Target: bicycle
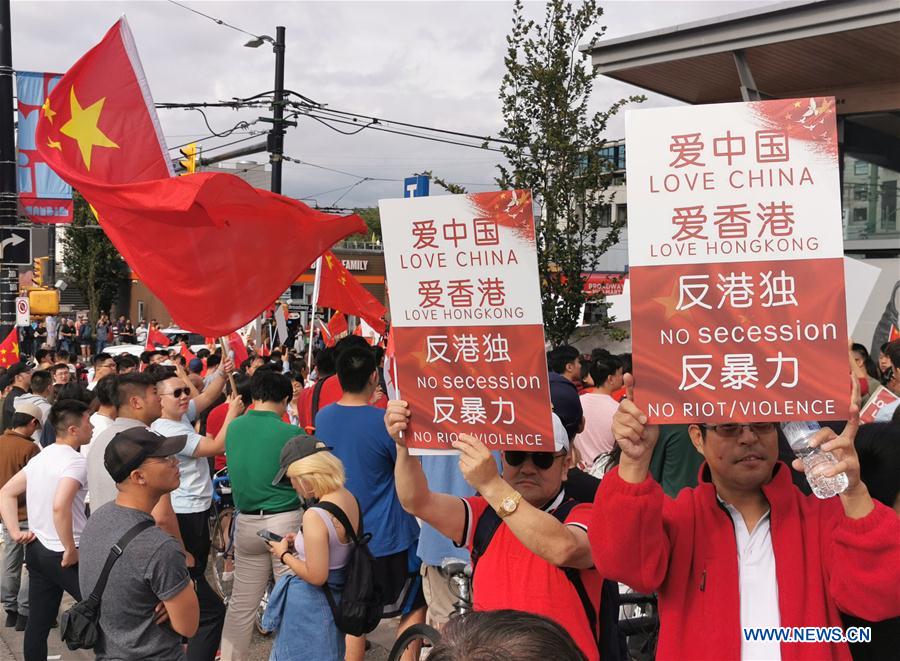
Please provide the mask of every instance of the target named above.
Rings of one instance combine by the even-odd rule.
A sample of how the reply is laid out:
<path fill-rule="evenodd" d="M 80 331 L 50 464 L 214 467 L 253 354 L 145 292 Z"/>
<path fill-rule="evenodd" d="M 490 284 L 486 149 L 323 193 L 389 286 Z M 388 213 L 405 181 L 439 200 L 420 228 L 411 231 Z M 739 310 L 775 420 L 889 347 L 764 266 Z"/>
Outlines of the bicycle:
<path fill-rule="evenodd" d="M 450 618 L 462 617 L 473 611 L 472 600 L 472 567 L 469 563 L 453 558 L 445 558 L 441 565 L 441 574 L 447 577 L 450 592 L 457 599 L 450 614 Z M 400 634 L 392 647 L 388 657 L 388 661 L 399 661 L 406 652 L 411 649 L 415 650 L 424 644 L 433 647 L 439 642 L 441 635 L 439 631 L 429 625 L 422 623 L 410 626 Z"/>
<path fill-rule="evenodd" d="M 659 619 L 656 595 L 638 593 L 625 588 L 629 591 L 622 593 L 620 584 L 618 626 L 620 633 L 626 637 L 629 658 L 633 661 L 652 661 L 655 657 L 659 631 Z"/>
<path fill-rule="evenodd" d="M 211 543 L 213 586 L 227 606 L 232 593 L 234 564 L 234 531 L 236 518 L 230 481 L 226 467 L 215 474 L 213 478 L 213 522 Z M 275 584 L 274 577 L 270 577 L 256 612 L 255 623 L 257 631 L 265 637 L 273 633 L 262 626 L 262 621 L 269 599 Z"/>

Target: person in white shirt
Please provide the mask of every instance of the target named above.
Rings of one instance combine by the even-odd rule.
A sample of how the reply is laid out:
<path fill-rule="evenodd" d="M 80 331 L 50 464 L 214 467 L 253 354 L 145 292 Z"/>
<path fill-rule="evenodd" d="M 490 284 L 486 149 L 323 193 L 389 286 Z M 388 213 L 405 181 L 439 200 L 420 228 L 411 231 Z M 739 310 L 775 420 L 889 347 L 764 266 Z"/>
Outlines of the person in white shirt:
<path fill-rule="evenodd" d="M 118 377 L 114 375 L 107 375 L 98 381 L 93 391 L 99 403 L 97 410 L 89 417 L 93 430 L 92 439 L 112 424 L 117 415 L 117 407 L 115 403 L 116 392 L 118 385 Z M 91 450 L 91 442 L 80 448 L 83 455 L 88 456 Z"/>
<path fill-rule="evenodd" d="M 69 399 L 56 402 L 52 407 L 48 422 L 56 429 L 56 442 L 46 447 L 0 489 L 0 515 L 11 536 L 17 543 L 26 544 L 26 562 L 29 572 L 29 595 L 30 611 L 24 635 L 24 657 L 26 661 L 45 661 L 47 657 L 47 639 L 58 612 L 64 590 L 77 601 L 81 600 L 78 576 L 78 545 L 86 521 L 85 498 L 87 491 L 87 462 L 78 449 L 90 440 L 92 432 L 87 405 L 80 401 Z M 21 531 L 18 520 L 18 497 L 25 493 L 30 531 Z"/>

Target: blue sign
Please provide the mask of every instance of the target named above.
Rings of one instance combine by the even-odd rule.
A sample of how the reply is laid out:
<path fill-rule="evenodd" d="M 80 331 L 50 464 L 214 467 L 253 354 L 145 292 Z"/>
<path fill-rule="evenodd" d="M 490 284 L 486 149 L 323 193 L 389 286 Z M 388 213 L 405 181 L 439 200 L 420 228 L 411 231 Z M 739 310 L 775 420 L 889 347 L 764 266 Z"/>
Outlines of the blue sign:
<path fill-rule="evenodd" d="M 412 177 L 408 177 L 404 179 L 404 198 L 415 197 L 422 197 L 429 196 L 429 190 L 430 178 L 425 176 L 416 176 Z"/>

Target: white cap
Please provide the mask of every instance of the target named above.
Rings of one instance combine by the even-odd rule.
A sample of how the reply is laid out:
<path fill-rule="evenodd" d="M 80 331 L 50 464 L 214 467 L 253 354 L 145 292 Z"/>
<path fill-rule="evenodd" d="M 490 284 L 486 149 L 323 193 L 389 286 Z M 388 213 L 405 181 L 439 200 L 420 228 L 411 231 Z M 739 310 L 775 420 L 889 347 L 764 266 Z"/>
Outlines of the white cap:
<path fill-rule="evenodd" d="M 27 401 L 21 401 L 22 397 L 18 397 L 14 402 L 14 412 L 21 413 L 31 416 L 33 418 L 41 425 L 43 415 L 41 410 L 37 405 Z"/>
<path fill-rule="evenodd" d="M 560 418 L 555 413 L 551 413 L 553 425 L 554 445 L 554 451 L 556 452 L 569 451 L 569 441 L 568 434 Z"/>

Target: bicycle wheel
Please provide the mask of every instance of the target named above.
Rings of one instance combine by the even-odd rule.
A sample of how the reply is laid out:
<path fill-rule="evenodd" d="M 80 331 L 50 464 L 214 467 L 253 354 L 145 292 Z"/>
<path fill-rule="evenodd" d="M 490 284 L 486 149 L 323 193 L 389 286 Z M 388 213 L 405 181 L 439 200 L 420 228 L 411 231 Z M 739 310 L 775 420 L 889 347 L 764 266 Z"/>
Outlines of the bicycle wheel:
<path fill-rule="evenodd" d="M 262 622 L 264 614 L 268 604 L 270 594 L 274 588 L 274 581 L 270 579 L 262 598 L 256 613 L 255 624 L 258 632 L 264 636 L 268 636 L 273 632 L 263 627 Z"/>
<path fill-rule="evenodd" d="M 435 629 L 429 625 L 420 623 L 411 626 L 404 630 L 402 634 L 396 640 L 388 656 L 388 661 L 399 661 L 405 652 L 415 643 L 420 641 L 427 642 L 432 646 L 436 645 L 439 641 L 441 637 L 440 633 Z"/>
<path fill-rule="evenodd" d="M 225 553 L 233 514 L 233 509 L 229 507 L 217 511 L 214 521 L 211 544 L 213 550 L 220 553 Z"/>
<path fill-rule="evenodd" d="M 211 550 L 213 587 L 227 605 L 231 596 L 233 585 L 233 559 L 229 558 L 225 553 L 214 550 Z M 229 571 L 226 572 L 226 561 L 229 566 Z"/>

